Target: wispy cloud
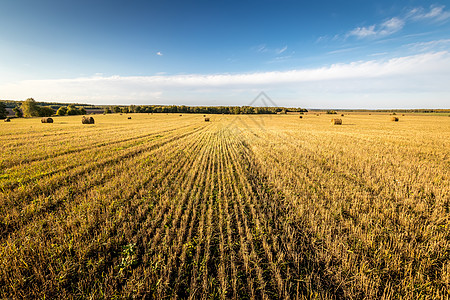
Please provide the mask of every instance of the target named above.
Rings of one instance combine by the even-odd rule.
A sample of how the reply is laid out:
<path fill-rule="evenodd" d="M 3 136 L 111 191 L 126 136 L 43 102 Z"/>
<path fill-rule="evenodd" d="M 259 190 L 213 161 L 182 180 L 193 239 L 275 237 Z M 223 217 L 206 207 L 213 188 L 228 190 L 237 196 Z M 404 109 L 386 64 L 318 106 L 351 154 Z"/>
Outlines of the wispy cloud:
<path fill-rule="evenodd" d="M 211 99 L 220 99 L 221 103 L 216 104 L 242 105 L 242 99 L 251 99 L 248 93 L 263 90 L 270 91 L 274 97 L 290 91 L 295 99 L 306 97 L 310 99 L 319 99 L 332 98 L 342 106 L 349 106 L 347 99 L 355 99 L 362 94 L 370 94 L 377 107 L 386 107 L 386 93 L 401 100 L 400 96 L 406 98 L 404 106 L 408 107 L 409 99 L 422 99 L 422 106 L 447 106 L 450 95 L 450 87 L 447 82 L 450 77 L 450 52 L 442 51 L 383 60 L 357 61 L 345 64 L 335 64 L 320 68 L 267 72 L 232 74 L 206 74 L 147 76 L 99 76 L 69 79 L 49 80 L 30 80 L 0 85 L 3 97 L 13 99 L 24 99 L 28 97 L 45 100 L 67 100 L 88 102 L 98 104 L 121 103 L 132 103 L 141 104 L 162 103 L 211 104 Z M 289 105 L 280 99 L 278 105 Z M 329 99 L 325 106 L 331 107 Z"/>
<path fill-rule="evenodd" d="M 156 55 L 161 56 L 163 56 L 163 53 L 159 51 L 156 53 Z"/>
<path fill-rule="evenodd" d="M 276 49 L 275 51 L 277 55 L 279 55 L 285 52 L 288 48 L 289 47 L 285 46 L 284 47 L 280 49 Z"/>
<path fill-rule="evenodd" d="M 350 31 L 347 36 L 354 36 L 358 38 L 377 37 L 382 37 L 390 35 L 399 31 L 404 27 L 405 21 L 396 17 L 394 17 L 380 24 L 368 26 L 369 27 L 358 27 Z"/>
<path fill-rule="evenodd" d="M 271 48 L 266 46 L 268 45 L 264 44 L 262 44 L 251 48 L 255 51 L 259 53 L 266 53 L 270 54 L 279 55 L 285 52 L 288 48 L 288 47 L 286 44 L 284 47 L 280 48 Z"/>
<path fill-rule="evenodd" d="M 412 9 L 408 12 L 406 17 L 416 21 L 423 20 L 444 21 L 450 19 L 450 12 L 445 10 L 445 6 L 437 6 L 433 5 L 428 9 L 430 10 L 427 10 L 421 7 L 414 8 Z"/>
<path fill-rule="evenodd" d="M 359 39 L 370 38 L 379 38 L 389 36 L 402 30 L 408 23 L 421 21 L 425 20 L 438 22 L 445 21 L 450 19 L 450 12 L 445 10 L 445 6 L 432 6 L 427 10 L 422 7 L 411 8 L 407 13 L 400 16 L 393 17 L 381 23 L 369 25 L 370 26 L 357 27 L 349 31 L 345 36 L 347 38 L 352 36 Z"/>
<path fill-rule="evenodd" d="M 436 40 L 424 42 L 411 43 L 406 45 L 405 47 L 406 47 L 413 51 L 418 52 L 445 51 L 450 48 L 450 39 L 443 39 L 439 40 Z"/>

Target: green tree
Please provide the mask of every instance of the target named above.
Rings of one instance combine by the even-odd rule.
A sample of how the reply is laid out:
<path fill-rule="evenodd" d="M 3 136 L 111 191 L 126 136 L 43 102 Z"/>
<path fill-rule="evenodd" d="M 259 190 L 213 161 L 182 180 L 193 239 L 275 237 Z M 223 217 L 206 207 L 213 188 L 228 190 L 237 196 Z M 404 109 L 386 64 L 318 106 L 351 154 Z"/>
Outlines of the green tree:
<path fill-rule="evenodd" d="M 50 107 L 48 106 L 44 106 L 46 107 L 39 107 L 39 116 L 42 117 L 49 117 L 53 115 L 54 114 L 54 110 Z"/>
<path fill-rule="evenodd" d="M 120 113 L 121 112 L 121 108 L 118 106 L 114 106 L 113 109 L 114 113 Z"/>
<path fill-rule="evenodd" d="M 8 113 L 8 111 L 7 111 L 5 106 L 1 101 L 0 104 L 0 119 L 5 119 L 7 117 Z"/>
<path fill-rule="evenodd" d="M 73 105 L 69 105 L 67 109 L 67 115 L 79 115 L 80 113 L 80 111 Z"/>
<path fill-rule="evenodd" d="M 60 106 L 62 107 L 59 107 L 58 111 L 57 109 L 56 115 L 61 116 L 63 116 L 67 114 L 67 109 L 68 111 L 67 107 L 64 106 Z"/>
<path fill-rule="evenodd" d="M 23 113 L 21 109 L 19 107 L 15 107 L 12 109 L 15 114 L 16 117 L 21 118 L 23 117 Z"/>
<path fill-rule="evenodd" d="M 24 117 L 36 117 L 40 116 L 40 109 L 36 102 L 33 98 L 29 98 L 23 102 L 21 106 L 21 109 L 23 113 Z"/>

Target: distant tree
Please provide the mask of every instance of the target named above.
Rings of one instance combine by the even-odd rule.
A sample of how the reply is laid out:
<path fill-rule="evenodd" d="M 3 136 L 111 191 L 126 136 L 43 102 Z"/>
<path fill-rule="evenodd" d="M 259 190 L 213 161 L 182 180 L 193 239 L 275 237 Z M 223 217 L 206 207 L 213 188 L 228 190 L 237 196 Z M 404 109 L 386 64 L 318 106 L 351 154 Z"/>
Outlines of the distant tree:
<path fill-rule="evenodd" d="M 68 110 L 66 106 L 63 106 L 59 107 L 59 108 L 56 113 L 56 115 L 61 116 L 63 116 L 67 114 L 67 110 Z"/>
<path fill-rule="evenodd" d="M 5 119 L 7 117 L 8 113 L 7 109 L 6 111 L 6 107 L 1 101 L 0 104 L 0 119 Z"/>
<path fill-rule="evenodd" d="M 82 115 L 86 115 L 87 113 L 85 109 L 86 108 L 81 107 L 79 110 L 80 114 Z"/>
<path fill-rule="evenodd" d="M 73 105 L 69 105 L 67 109 L 67 115 L 79 115 L 80 113 L 80 111 Z"/>
<path fill-rule="evenodd" d="M 120 113 L 121 112 L 121 108 L 118 106 L 114 106 L 113 109 L 114 113 Z"/>
<path fill-rule="evenodd" d="M 36 117 L 40 116 L 40 109 L 36 102 L 33 98 L 29 98 L 23 102 L 21 106 L 21 109 L 23 113 L 24 117 Z"/>
<path fill-rule="evenodd" d="M 48 106 L 44 106 L 46 107 L 39 107 L 39 116 L 42 117 L 49 117 L 53 115 L 54 114 L 54 110 L 50 107 Z"/>
<path fill-rule="evenodd" d="M 15 114 L 16 117 L 21 118 L 23 117 L 23 113 L 21 109 L 19 107 L 15 107 L 12 109 Z"/>
<path fill-rule="evenodd" d="M 110 114 L 112 112 L 110 108 L 109 107 L 105 107 L 104 110 L 104 114 Z"/>

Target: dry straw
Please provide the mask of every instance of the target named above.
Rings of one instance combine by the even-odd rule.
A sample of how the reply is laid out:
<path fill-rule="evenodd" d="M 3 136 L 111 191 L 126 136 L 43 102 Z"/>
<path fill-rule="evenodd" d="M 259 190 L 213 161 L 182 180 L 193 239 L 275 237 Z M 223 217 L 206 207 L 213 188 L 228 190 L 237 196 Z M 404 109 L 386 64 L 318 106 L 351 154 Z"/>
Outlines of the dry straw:
<path fill-rule="evenodd" d="M 340 119 L 331 119 L 331 123 L 334 125 L 342 125 L 342 120 Z"/>
<path fill-rule="evenodd" d="M 45 117 L 41 119 L 41 123 L 53 123 L 53 119 L 48 117 Z"/>
<path fill-rule="evenodd" d="M 83 116 L 82 119 L 82 124 L 94 124 L 95 122 L 93 117 L 89 117 Z"/>

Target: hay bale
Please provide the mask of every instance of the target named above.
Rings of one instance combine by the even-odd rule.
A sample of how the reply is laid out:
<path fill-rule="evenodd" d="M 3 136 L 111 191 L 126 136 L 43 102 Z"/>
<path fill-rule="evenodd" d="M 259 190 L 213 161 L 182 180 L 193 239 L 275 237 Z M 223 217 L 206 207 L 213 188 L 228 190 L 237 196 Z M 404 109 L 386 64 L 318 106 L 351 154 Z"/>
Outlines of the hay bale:
<path fill-rule="evenodd" d="M 10 122 L 12 120 L 8 117 L 3 121 L 6 122 Z"/>
<path fill-rule="evenodd" d="M 399 120 L 399 118 L 397 117 L 393 117 L 392 116 L 391 121 L 398 122 Z"/>
<path fill-rule="evenodd" d="M 340 119 L 331 119 L 331 123 L 334 125 L 342 125 L 342 120 Z"/>
<path fill-rule="evenodd" d="M 41 123 L 53 123 L 53 119 L 49 117 L 45 117 L 41 119 Z"/>
<path fill-rule="evenodd" d="M 344 114 L 341 114 L 341 116 L 344 116 Z"/>
<path fill-rule="evenodd" d="M 180 114 L 179 116 L 181 117 L 183 115 Z"/>
<path fill-rule="evenodd" d="M 302 119 L 302 116 L 299 116 L 300 119 Z"/>
<path fill-rule="evenodd" d="M 126 118 L 129 119 L 131 119 L 131 117 Z"/>
<path fill-rule="evenodd" d="M 209 117 L 205 117 L 204 121 L 205 119 L 205 122 L 209 122 L 210 120 L 210 118 Z"/>
<path fill-rule="evenodd" d="M 93 117 L 89 117 L 83 116 L 82 119 L 82 124 L 94 124 L 95 122 Z"/>

